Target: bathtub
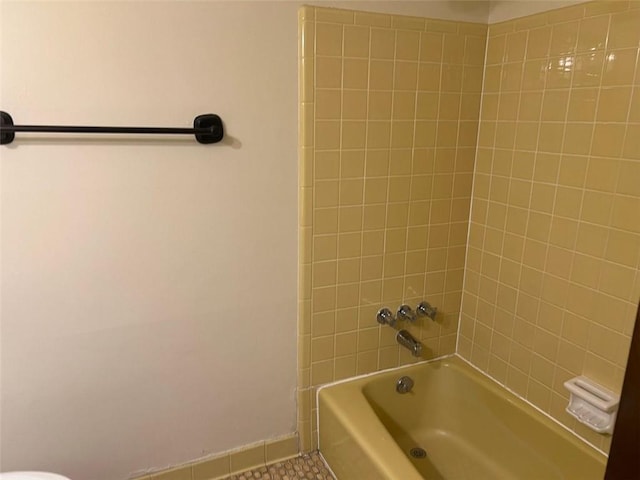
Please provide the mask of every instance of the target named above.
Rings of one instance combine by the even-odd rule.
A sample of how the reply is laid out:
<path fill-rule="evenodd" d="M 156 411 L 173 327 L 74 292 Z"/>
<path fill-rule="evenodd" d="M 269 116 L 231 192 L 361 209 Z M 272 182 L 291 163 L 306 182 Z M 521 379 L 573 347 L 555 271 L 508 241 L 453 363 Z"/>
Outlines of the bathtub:
<path fill-rule="evenodd" d="M 318 394 L 319 422 L 319 449 L 339 480 L 419 480 L 423 479 L 436 480 L 603 480 L 606 457 L 456 356 L 446 358 L 352 380 L 322 388 Z M 414 382 L 413 390 L 404 394 L 396 393 L 396 383 L 401 376 L 409 376 Z"/>

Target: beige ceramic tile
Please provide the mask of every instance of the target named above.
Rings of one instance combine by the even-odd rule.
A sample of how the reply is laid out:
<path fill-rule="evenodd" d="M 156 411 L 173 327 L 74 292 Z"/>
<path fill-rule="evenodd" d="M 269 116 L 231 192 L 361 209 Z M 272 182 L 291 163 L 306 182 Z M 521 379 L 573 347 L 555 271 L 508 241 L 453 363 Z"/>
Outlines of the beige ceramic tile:
<path fill-rule="evenodd" d="M 170 470 L 157 474 L 153 475 L 151 478 L 154 480 L 192 480 L 192 466 L 187 466 Z"/>
<path fill-rule="evenodd" d="M 354 12 L 349 10 L 336 9 L 330 8 L 315 8 L 315 20 L 319 22 L 326 22 L 342 24 L 350 24 L 354 22 Z"/>
<path fill-rule="evenodd" d="M 220 478 L 229 475 L 231 471 L 230 470 L 229 456 L 225 455 L 220 457 L 193 465 L 193 480 L 208 480 Z"/>
<path fill-rule="evenodd" d="M 298 444 L 298 439 L 296 435 L 292 435 L 278 440 L 269 441 L 265 442 L 265 459 L 268 464 L 280 461 L 297 456 L 299 451 Z"/>
<path fill-rule="evenodd" d="M 305 188 L 301 197 L 307 262 L 311 261 L 302 278 L 315 285 L 301 290 L 309 293 L 306 348 L 311 349 L 299 375 L 303 388 L 412 361 L 375 323 L 375 313 L 386 301 L 392 309 L 406 298 L 436 297 L 449 326 L 415 332 L 428 343 L 430 355 L 453 351 L 458 313 L 462 319 L 457 351 L 502 380 L 508 387 L 563 420 L 557 406 L 557 379 L 569 372 L 591 374 L 598 379 L 615 370 L 611 385 L 617 385 L 634 302 L 638 248 L 640 196 L 634 159 L 640 158 L 640 128 L 635 117 L 638 43 L 632 21 L 637 17 L 618 2 L 594 2 L 491 25 L 482 84 L 485 27 L 445 21 L 317 8 L 304 17 L 304 46 L 301 143 L 306 147 Z M 606 301 L 619 303 L 624 320 L 611 327 L 591 328 Z M 302 449 L 313 446 L 313 406 L 306 405 L 298 418 Z M 474 190 L 468 254 L 464 263 L 470 190 Z M 472 152 L 463 168 L 463 149 Z M 482 91 L 482 121 L 477 125 Z M 476 142 L 479 146 L 472 175 Z"/>
<path fill-rule="evenodd" d="M 479 248 L 480 264 L 471 253 L 467 259 L 466 279 L 478 274 L 492 277 L 493 256 L 502 256 L 499 279 L 517 292 L 518 304 L 511 307 L 503 294 L 498 304 L 515 310 L 515 324 L 504 317 L 494 326 L 502 332 L 489 347 L 480 325 L 493 326 L 495 291 L 485 283 L 467 282 L 466 294 L 477 294 L 477 305 L 462 302 L 462 318 L 469 318 L 465 329 L 469 343 L 459 342 L 460 351 L 480 367 L 494 372 L 516 391 L 544 410 L 551 408 L 555 364 L 567 371 L 601 377 L 614 371 L 629 336 L 605 327 L 591 327 L 600 317 L 597 306 L 614 300 L 628 303 L 623 318 L 633 315 L 637 299 L 631 287 L 639 259 L 638 223 L 632 212 L 640 208 L 638 184 L 634 164 L 640 130 L 627 123 L 634 100 L 633 80 L 638 52 L 638 29 L 630 26 L 637 14 L 619 11 L 623 3 L 595 2 L 490 26 L 485 81 L 485 96 L 476 167 L 474 208 L 483 198 L 504 203 L 505 219 L 490 204 L 482 206 L 477 231 L 484 232 L 483 241 L 475 242 L 472 228 L 469 242 Z M 510 79 L 511 60 L 523 61 L 522 83 Z M 514 149 L 517 160 L 509 173 L 504 152 Z M 485 353 L 488 348 L 502 357 L 503 366 Z M 529 35 L 524 54 L 518 35 Z M 527 235 L 520 249 L 513 235 Z M 512 175 L 506 197 L 503 177 Z M 504 343 L 512 342 L 510 355 L 505 358 Z M 518 96 L 518 105 L 512 108 L 511 93 Z M 502 243 L 503 231 L 508 233 L 510 241 Z M 493 118 L 514 124 L 500 123 L 497 129 Z M 484 151 L 492 152 L 485 162 Z"/>

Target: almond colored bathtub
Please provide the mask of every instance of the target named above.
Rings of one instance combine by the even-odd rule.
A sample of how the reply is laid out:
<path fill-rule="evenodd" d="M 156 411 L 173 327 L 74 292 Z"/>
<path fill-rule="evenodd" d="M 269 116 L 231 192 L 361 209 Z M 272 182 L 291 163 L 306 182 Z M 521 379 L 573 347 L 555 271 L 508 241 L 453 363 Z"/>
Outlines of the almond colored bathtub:
<path fill-rule="evenodd" d="M 403 368 L 322 388 L 318 394 L 319 414 L 319 449 L 339 480 L 455 480 L 603 480 L 606 457 L 457 357 L 452 357 Z M 411 392 L 402 394 L 396 392 L 396 381 L 405 374 L 416 382 Z M 409 452 L 417 446 L 426 452 L 425 458 L 413 458 Z"/>

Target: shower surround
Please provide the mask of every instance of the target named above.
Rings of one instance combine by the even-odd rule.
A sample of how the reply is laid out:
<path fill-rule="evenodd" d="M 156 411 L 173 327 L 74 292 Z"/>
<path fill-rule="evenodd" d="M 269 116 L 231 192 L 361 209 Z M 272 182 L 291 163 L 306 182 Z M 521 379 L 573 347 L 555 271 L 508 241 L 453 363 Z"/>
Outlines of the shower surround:
<path fill-rule="evenodd" d="M 423 299 L 438 307 L 437 321 L 423 320 L 406 328 L 425 345 L 422 360 L 455 352 L 462 290 L 487 26 L 480 24 L 309 7 L 300 10 L 301 46 L 301 100 L 299 374 L 299 429 L 303 451 L 316 446 L 315 388 L 324 383 L 417 361 L 396 343 L 393 328 L 379 328 L 375 314 L 383 304 L 394 311 L 404 302 L 414 307 Z"/>
<path fill-rule="evenodd" d="M 564 412 L 569 398 L 563 382 L 582 374 L 617 392 L 621 389 L 640 292 L 640 76 L 637 65 L 640 40 L 640 2 L 591 2 L 489 26 L 480 128 L 479 133 L 458 353 L 494 378 L 605 452 L 612 437 L 595 433 Z"/>
<path fill-rule="evenodd" d="M 619 391 L 639 292 L 640 225 L 636 212 L 640 210 L 640 82 L 637 67 L 640 2 L 592 2 L 490 25 L 310 7 L 300 9 L 300 221 L 298 426 L 303 451 L 316 447 L 316 387 L 335 380 L 414 362 L 415 358 L 396 345 L 392 329 L 376 325 L 375 312 L 384 305 L 394 310 L 403 302 L 413 306 L 423 299 L 440 308 L 437 322 L 425 321 L 407 328 L 425 344 L 423 360 L 456 352 L 605 452 L 609 440 L 586 430 L 563 412 L 569 394 L 561 387 L 564 380 L 580 373 Z"/>

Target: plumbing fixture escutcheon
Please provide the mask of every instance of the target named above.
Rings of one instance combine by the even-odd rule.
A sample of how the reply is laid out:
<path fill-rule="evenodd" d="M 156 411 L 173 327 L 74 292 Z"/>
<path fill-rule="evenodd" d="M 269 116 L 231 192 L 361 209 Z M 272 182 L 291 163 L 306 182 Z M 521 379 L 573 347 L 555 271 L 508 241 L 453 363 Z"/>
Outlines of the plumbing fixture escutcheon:
<path fill-rule="evenodd" d="M 418 316 L 425 316 L 434 320 L 435 320 L 437 313 L 437 308 L 432 306 L 426 301 L 422 301 L 417 307 L 416 309 Z"/>
<path fill-rule="evenodd" d="M 396 319 L 391 311 L 388 308 L 384 307 L 378 311 L 376 317 L 379 324 L 386 325 L 394 326 L 396 322 Z"/>
<path fill-rule="evenodd" d="M 422 344 L 406 330 L 399 330 L 396 335 L 396 341 L 401 345 L 411 351 L 412 355 L 416 357 L 420 357 L 422 353 Z"/>
<path fill-rule="evenodd" d="M 416 318 L 416 315 L 413 311 L 410 306 L 404 304 L 399 307 L 399 308 L 397 312 L 396 317 L 398 320 L 407 320 L 411 322 L 415 322 Z"/>
<path fill-rule="evenodd" d="M 401 394 L 405 394 L 410 392 L 412 389 L 414 385 L 414 383 L 413 379 L 408 376 L 402 376 L 396 383 L 396 391 Z"/>

